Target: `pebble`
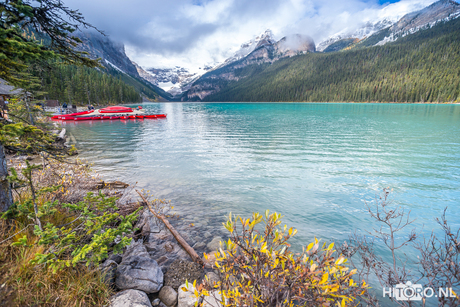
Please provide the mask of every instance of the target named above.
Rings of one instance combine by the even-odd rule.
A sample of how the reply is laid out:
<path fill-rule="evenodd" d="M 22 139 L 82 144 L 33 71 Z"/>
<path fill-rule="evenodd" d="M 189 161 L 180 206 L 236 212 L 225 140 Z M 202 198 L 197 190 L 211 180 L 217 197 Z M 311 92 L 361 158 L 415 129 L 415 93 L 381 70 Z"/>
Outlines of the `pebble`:
<path fill-rule="evenodd" d="M 196 250 L 202 249 L 206 247 L 206 246 L 207 245 L 202 242 L 197 242 L 197 243 L 193 245 L 193 248 Z"/>

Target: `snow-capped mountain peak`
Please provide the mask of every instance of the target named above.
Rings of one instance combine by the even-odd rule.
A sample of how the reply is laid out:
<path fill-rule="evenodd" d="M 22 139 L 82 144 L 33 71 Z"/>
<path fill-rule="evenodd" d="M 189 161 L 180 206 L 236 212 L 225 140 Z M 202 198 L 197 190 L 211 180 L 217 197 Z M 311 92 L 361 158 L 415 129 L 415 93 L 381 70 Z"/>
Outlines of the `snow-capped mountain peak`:
<path fill-rule="evenodd" d="M 316 47 L 317 51 L 323 51 L 330 45 L 340 40 L 353 38 L 362 39 L 371 35 L 381 30 L 391 26 L 400 20 L 404 16 L 412 12 L 420 10 L 436 1 L 434 0 L 423 0 L 419 1 L 412 0 L 410 1 L 402 1 L 390 4 L 375 13 L 371 14 L 366 20 L 355 28 L 351 29 L 347 28 L 335 34 L 320 42 Z"/>
<path fill-rule="evenodd" d="M 239 60 L 245 57 L 258 48 L 267 45 L 272 45 L 276 43 L 276 41 L 272 32 L 269 28 L 265 32 L 246 42 L 242 44 L 239 50 L 235 52 L 233 56 L 225 60 L 226 61 L 216 68 L 227 65 L 231 63 Z"/>

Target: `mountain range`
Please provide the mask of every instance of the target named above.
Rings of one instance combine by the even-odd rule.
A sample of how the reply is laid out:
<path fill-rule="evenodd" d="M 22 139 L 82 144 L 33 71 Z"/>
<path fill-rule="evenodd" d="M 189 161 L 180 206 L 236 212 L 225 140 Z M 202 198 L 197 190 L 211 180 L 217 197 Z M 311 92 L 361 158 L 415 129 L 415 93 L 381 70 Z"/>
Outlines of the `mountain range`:
<path fill-rule="evenodd" d="M 189 72 L 186 68 L 176 67 L 167 69 L 143 68 L 129 59 L 122 44 L 114 42 L 108 38 L 94 33 L 83 33 L 79 35 L 83 42 L 80 48 L 94 58 L 102 58 L 101 62 L 108 70 L 116 72 L 141 92 L 143 87 L 148 87 L 159 95 L 153 99 L 189 101 L 229 100 L 229 99 L 261 101 L 265 95 L 256 96 L 251 89 L 251 96 L 227 94 L 232 91 L 240 91 L 256 79 L 260 82 L 265 78 L 273 77 L 273 69 L 277 66 L 277 74 L 283 73 L 283 66 L 289 66 L 289 70 L 294 76 L 304 72 L 303 76 L 298 76 L 300 81 L 305 75 L 305 64 L 310 61 L 336 61 L 353 56 L 362 56 L 389 45 L 395 46 L 405 38 L 410 37 L 421 31 L 423 32 L 442 24 L 453 23 L 460 15 L 460 4 L 450 0 L 440 0 L 423 9 L 411 12 L 403 16 L 390 16 L 386 13 L 376 20 L 363 22 L 361 27 L 351 31 L 347 30 L 333 35 L 317 44 L 307 35 L 297 34 L 286 36 L 279 40 L 275 39 L 270 29 L 242 44 L 240 49 L 222 63 L 200 69 L 201 72 Z M 318 75 L 323 75 L 322 69 L 336 70 L 326 63 L 323 67 L 315 67 Z M 270 97 L 269 101 L 286 100 L 296 100 L 290 96 Z M 336 89 L 330 84 L 330 90 L 336 92 L 343 84 L 337 84 Z M 291 91 L 298 92 L 300 88 L 295 88 L 291 85 L 286 85 Z M 355 67 L 346 67 L 353 70 L 363 70 L 359 65 Z M 311 100 L 314 96 L 297 95 Z M 450 32 L 458 30 L 454 27 L 448 27 Z M 375 100 L 376 97 L 367 96 L 366 99 Z M 437 33 L 439 37 L 446 33 Z M 426 45 L 429 42 L 422 39 Z M 324 101 L 319 96 L 318 101 Z M 396 62 L 401 59 L 392 59 Z M 407 38 L 406 43 L 411 41 Z"/>
<path fill-rule="evenodd" d="M 426 32 L 432 28 L 443 25 L 453 35 L 460 31 L 455 22 L 460 15 L 460 5 L 454 1 L 446 0 L 440 0 L 421 10 L 405 15 L 395 22 L 386 19 L 377 21 L 353 32 L 356 36 L 349 36 L 339 39 L 335 36 L 326 40 L 318 45 L 320 51 L 309 48 L 305 50 L 298 50 L 294 49 L 285 54 L 278 52 L 280 42 L 276 43 L 268 38 L 247 55 L 239 58 L 232 58 L 222 65 L 200 77 L 182 97 L 182 101 L 292 101 L 323 101 L 328 100 L 335 101 L 344 99 L 338 91 L 345 81 L 333 83 L 328 83 L 332 76 L 323 72 L 334 71 L 338 74 L 350 74 L 336 69 L 342 65 L 333 62 L 350 57 L 363 57 L 362 61 L 354 66 L 346 65 L 342 68 L 364 72 L 363 65 L 379 71 L 384 71 L 386 67 L 372 67 L 376 59 L 369 59 L 368 55 L 378 52 L 378 60 L 394 64 L 405 59 L 397 57 L 398 53 L 383 54 L 379 52 L 387 49 L 378 49 L 387 46 L 403 45 L 402 39 L 410 36 L 419 39 L 420 44 L 430 44 L 430 52 L 438 56 L 436 48 L 438 43 L 435 39 L 450 34 L 436 31 Z M 255 94 L 255 88 L 261 89 L 263 79 L 269 84 L 269 79 L 287 72 L 288 65 L 292 82 L 288 84 L 278 80 L 284 87 L 280 89 L 273 96 L 259 95 Z M 280 96 L 279 91 L 299 92 L 303 88 L 307 88 L 311 85 L 317 85 L 318 82 L 327 84 L 328 92 L 336 94 L 335 98 L 327 94 L 327 99 L 323 96 L 297 95 L 284 94 Z M 348 101 L 381 101 L 380 98 L 370 95 L 363 97 L 348 97 Z M 410 45 L 414 48 L 420 48 L 414 41 L 406 38 L 405 43 Z M 397 82 L 392 86 L 405 86 L 408 82 L 403 79 Z M 419 68 L 417 74 L 431 74 L 427 69 Z M 427 101 L 427 97 L 414 97 L 415 101 Z M 304 79 L 313 73 L 313 67 L 316 72 L 311 76 L 315 81 Z M 304 80 L 305 84 L 293 86 L 300 80 Z M 238 95 L 228 93 L 232 90 L 239 91 Z M 324 75 L 325 80 L 317 80 L 319 75 Z M 392 97 L 385 96 L 384 100 L 393 101 Z M 460 44 L 460 40 L 453 43 L 453 48 Z M 371 80 L 363 79 L 362 83 L 370 83 Z M 422 55 L 416 53 L 411 55 L 415 58 Z M 430 35 L 434 35 L 429 41 L 425 38 Z M 310 65 L 310 71 L 305 71 L 307 65 Z M 456 67 L 460 66 L 459 62 L 453 62 Z M 356 84 L 352 86 L 368 86 L 363 84 Z M 441 63 L 430 63 L 439 67 Z M 368 36 L 362 36 L 364 33 L 372 33 Z M 272 89 L 280 87 L 272 84 Z M 425 34 L 416 36 L 420 31 Z M 251 82 L 254 86 L 247 89 Z M 322 67 L 318 67 L 318 63 L 323 63 Z M 431 100 L 440 98 L 431 96 Z M 274 62 L 283 62 L 278 64 L 274 66 Z M 408 75 L 413 72 L 407 71 Z M 256 78 L 258 82 L 253 83 Z"/>

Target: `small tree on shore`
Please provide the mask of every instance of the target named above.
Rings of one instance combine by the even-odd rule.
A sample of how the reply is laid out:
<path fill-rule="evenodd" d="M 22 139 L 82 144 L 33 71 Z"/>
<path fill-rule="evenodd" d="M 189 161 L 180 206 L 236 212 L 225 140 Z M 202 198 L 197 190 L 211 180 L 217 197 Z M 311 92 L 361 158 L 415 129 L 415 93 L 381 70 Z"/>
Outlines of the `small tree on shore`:
<path fill-rule="evenodd" d="M 392 190 L 385 188 L 376 198 L 373 206 L 368 206 L 369 213 L 376 223 L 376 228 L 368 232 L 368 236 L 355 234 L 350 237 L 349 241 L 338 247 L 339 252 L 350 259 L 350 264 L 356 271 L 360 279 L 369 280 L 376 278 L 380 286 L 388 290 L 393 289 L 398 285 L 405 285 L 409 282 L 413 284 L 420 284 L 436 291 L 440 288 L 451 288 L 453 296 L 449 297 L 437 294 L 438 306 L 460 306 L 460 300 L 454 289 L 458 289 L 460 285 L 460 229 L 453 231 L 448 224 L 445 214 L 447 207 L 441 218 L 436 219 L 444 234 L 444 238 L 440 239 L 433 233 L 422 243 L 417 243 L 415 230 L 410 231 L 406 236 L 402 235 L 403 231 L 415 221 L 410 218 L 410 212 L 406 212 L 399 206 L 394 206 L 390 195 Z M 399 293 L 387 296 L 395 306 L 405 307 L 414 305 L 414 300 L 401 298 Z M 367 291 L 360 297 L 368 306 L 380 306 L 379 300 L 374 293 Z M 373 243 L 376 241 L 382 242 L 391 256 L 391 261 L 384 260 L 381 250 L 378 254 Z M 413 247 L 419 251 L 419 255 L 412 255 L 412 260 L 401 250 L 405 247 Z M 411 262 L 414 266 L 419 265 L 418 270 L 409 268 L 407 264 Z M 419 297 L 424 307 L 426 303 L 426 297 Z M 412 296 L 416 293 L 407 292 Z M 418 260 L 413 260 L 416 256 Z"/>

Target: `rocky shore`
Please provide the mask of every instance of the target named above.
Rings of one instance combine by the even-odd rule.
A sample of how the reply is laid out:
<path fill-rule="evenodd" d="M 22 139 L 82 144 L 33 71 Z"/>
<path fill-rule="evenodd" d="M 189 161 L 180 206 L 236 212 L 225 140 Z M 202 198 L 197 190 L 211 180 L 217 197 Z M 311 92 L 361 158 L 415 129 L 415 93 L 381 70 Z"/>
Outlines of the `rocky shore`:
<path fill-rule="evenodd" d="M 138 229 L 132 236 L 131 244 L 125 248 L 122 254 L 112 254 L 97 268 L 104 273 L 104 281 L 115 291 L 115 295 L 111 298 L 109 307 L 166 306 L 171 307 L 176 306 L 183 307 L 194 306 L 196 300 L 192 292 L 184 292 L 181 288 L 186 287 L 185 282 L 189 281 L 189 291 L 195 279 L 199 285 L 206 278 L 214 282 L 218 280 L 218 272 L 213 269 L 214 258 L 213 254 L 220 246 L 219 242 L 225 239 L 226 233 L 223 227 L 216 227 L 216 221 L 223 219 L 226 211 L 218 211 L 207 213 L 206 217 L 184 213 L 184 217 L 176 214 L 168 220 L 180 234 L 185 241 L 203 258 L 203 253 L 210 255 L 209 260 L 204 260 L 204 266 L 193 262 L 191 258 L 161 221 L 156 218 L 145 205 L 133 229 Z M 126 190 L 128 185 L 122 182 L 104 182 L 97 176 L 72 183 L 72 193 L 66 196 L 69 202 L 81 200 L 89 192 L 101 191 L 108 196 L 117 196 L 120 200 L 118 204 L 121 211 L 125 210 L 126 204 L 130 213 L 140 205 L 131 188 Z M 7 160 L 17 169 L 23 169 L 26 160 L 39 165 L 44 162 L 40 156 L 22 156 L 8 155 Z M 67 173 L 71 174 L 73 170 L 68 169 Z"/>
<path fill-rule="evenodd" d="M 182 221 L 176 226 L 181 235 L 195 250 L 201 257 L 204 251 L 210 255 L 209 260 L 205 260 L 204 266 L 195 263 L 187 253 L 177 242 L 173 236 L 153 215 L 148 209 L 144 208 L 135 227 L 139 229 L 132 240 L 130 245 L 124 250 L 123 254 L 111 254 L 108 259 L 100 265 L 100 269 L 105 273 L 105 280 L 117 292 L 111 299 L 110 307 L 135 307 L 166 306 L 190 307 L 195 305 L 196 299 L 193 294 L 192 284 L 196 279 L 198 284 L 207 277 L 209 281 L 216 282 L 219 277 L 213 267 L 214 252 L 219 246 L 219 242 L 224 239 L 220 236 L 214 236 L 209 232 L 201 233 L 200 228 L 191 223 L 187 224 Z M 217 307 L 216 302 L 203 302 L 205 306 L 210 304 Z M 186 286 L 186 281 L 189 281 L 189 291 L 182 291 Z"/>

